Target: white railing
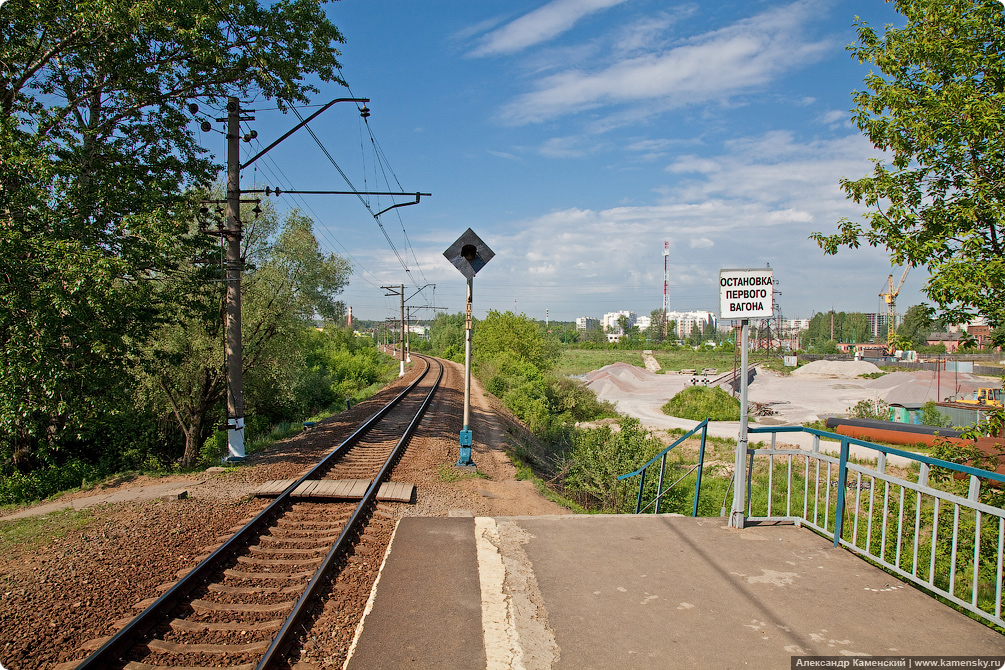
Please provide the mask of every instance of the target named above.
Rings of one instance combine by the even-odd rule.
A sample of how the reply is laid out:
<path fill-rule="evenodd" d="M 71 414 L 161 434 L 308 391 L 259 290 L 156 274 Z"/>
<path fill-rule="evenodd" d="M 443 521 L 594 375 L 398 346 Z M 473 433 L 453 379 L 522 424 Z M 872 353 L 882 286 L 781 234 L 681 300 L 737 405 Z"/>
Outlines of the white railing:
<path fill-rule="evenodd" d="M 835 547 L 842 546 L 994 624 L 1005 627 L 1002 613 L 1003 557 L 1005 550 L 1005 509 L 979 501 L 982 486 L 1003 486 L 1004 475 L 831 433 L 798 427 L 750 428 L 750 433 L 771 433 L 771 448 L 747 448 L 747 519 L 751 521 L 791 520 L 833 539 Z M 807 432 L 814 435 L 812 451 L 777 447 L 778 433 Z M 857 445 L 875 451 L 875 463 L 849 459 L 849 445 Z M 840 440 L 840 456 L 820 453 L 820 437 Z M 888 473 L 887 455 L 906 457 L 912 464 Z M 970 478 L 966 495 L 952 492 L 954 480 Z M 942 489 L 932 486 L 933 473 L 940 477 Z M 759 484 L 752 487 L 755 475 Z"/>

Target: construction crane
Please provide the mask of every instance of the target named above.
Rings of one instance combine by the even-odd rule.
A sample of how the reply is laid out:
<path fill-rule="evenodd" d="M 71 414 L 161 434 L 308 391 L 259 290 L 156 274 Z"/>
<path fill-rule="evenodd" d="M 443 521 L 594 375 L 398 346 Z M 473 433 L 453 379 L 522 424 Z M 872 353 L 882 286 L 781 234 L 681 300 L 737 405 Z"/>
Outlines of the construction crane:
<path fill-rule="evenodd" d="M 909 264 L 905 269 L 896 287 L 894 287 L 893 280 L 893 274 L 888 275 L 888 283 L 887 290 L 879 294 L 879 297 L 883 299 L 887 306 L 888 337 L 887 346 L 889 353 L 893 353 L 895 349 L 894 344 L 895 340 L 896 320 L 896 298 L 902 287 L 909 271 L 910 267 Z"/>

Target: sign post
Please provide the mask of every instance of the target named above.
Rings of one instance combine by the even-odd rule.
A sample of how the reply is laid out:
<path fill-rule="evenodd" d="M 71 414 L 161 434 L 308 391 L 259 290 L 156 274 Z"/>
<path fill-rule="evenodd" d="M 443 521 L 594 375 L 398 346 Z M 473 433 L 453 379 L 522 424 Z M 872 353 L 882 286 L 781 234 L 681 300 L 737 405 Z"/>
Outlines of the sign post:
<path fill-rule="evenodd" d="M 730 527 L 743 528 L 745 524 L 746 472 L 748 437 L 748 381 L 749 319 L 754 318 L 771 318 L 773 311 L 773 270 L 769 267 L 756 269 L 721 269 L 719 278 L 720 292 L 720 319 L 741 320 L 741 357 L 740 402 L 741 406 L 740 425 L 734 465 L 734 493 L 729 522 Z"/>
<path fill-rule="evenodd" d="M 470 426 L 470 392 L 473 285 L 473 278 L 495 254 L 469 227 L 443 254 L 467 279 L 465 321 L 465 380 L 464 391 L 463 424 L 459 437 L 460 451 L 458 466 L 474 466 L 471 456 L 473 436 Z"/>

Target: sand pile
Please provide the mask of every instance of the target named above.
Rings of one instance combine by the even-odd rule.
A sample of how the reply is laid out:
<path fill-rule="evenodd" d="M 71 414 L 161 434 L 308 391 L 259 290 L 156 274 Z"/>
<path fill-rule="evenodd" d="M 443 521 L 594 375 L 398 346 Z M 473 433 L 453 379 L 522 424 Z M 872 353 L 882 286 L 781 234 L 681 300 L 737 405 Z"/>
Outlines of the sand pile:
<path fill-rule="evenodd" d="M 600 398 L 611 392 L 612 388 L 622 393 L 631 393 L 656 376 L 654 373 L 626 363 L 618 362 L 589 373 L 584 378 L 587 384 Z"/>
<path fill-rule="evenodd" d="M 871 363 L 863 361 L 835 361 L 819 360 L 798 368 L 792 372 L 790 376 L 808 378 L 857 378 L 863 375 L 882 372 L 879 367 Z"/>

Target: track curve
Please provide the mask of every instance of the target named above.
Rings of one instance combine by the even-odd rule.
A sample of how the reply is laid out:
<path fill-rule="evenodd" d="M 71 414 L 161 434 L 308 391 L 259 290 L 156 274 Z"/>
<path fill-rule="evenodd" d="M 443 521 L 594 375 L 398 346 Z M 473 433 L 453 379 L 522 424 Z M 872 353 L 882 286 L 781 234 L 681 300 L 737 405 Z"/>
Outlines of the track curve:
<path fill-rule="evenodd" d="M 443 375 L 443 365 L 434 359 L 417 356 L 427 366 L 418 378 L 305 474 L 289 485 L 275 500 L 89 656 L 82 660 L 76 668 L 126 668 L 131 669 L 227 667 L 248 670 L 277 667 L 312 602 L 350 558 L 355 541 L 365 536 L 366 524 L 376 508 L 377 496 L 426 411 Z M 361 502 L 318 502 L 294 499 L 293 492 L 303 483 L 315 480 L 368 480 Z"/>

